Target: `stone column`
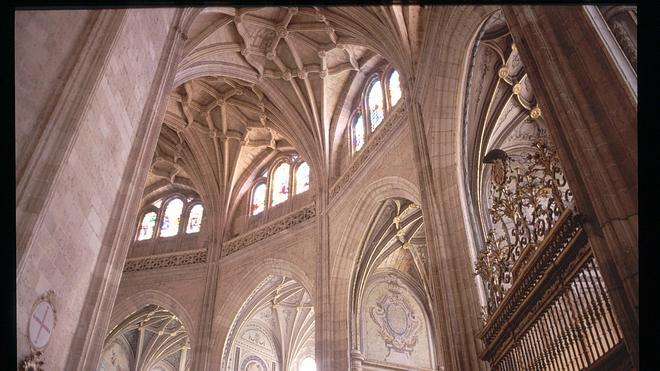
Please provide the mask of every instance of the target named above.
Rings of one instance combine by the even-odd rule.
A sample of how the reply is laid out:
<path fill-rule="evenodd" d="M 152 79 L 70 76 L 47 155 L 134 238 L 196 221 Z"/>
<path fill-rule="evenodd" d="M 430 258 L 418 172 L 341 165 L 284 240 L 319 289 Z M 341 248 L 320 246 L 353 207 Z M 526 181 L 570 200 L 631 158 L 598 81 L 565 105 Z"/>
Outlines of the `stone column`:
<path fill-rule="evenodd" d="M 185 371 L 186 369 L 187 353 L 189 348 L 191 347 L 187 344 L 183 347 L 180 352 L 180 359 L 179 366 L 177 371 Z"/>
<path fill-rule="evenodd" d="M 324 371 L 335 370 L 335 364 L 340 361 L 334 357 L 334 352 L 336 345 L 334 341 L 335 331 L 335 325 L 332 314 L 333 306 L 329 284 L 331 279 L 330 272 L 329 219 L 327 212 L 327 208 L 329 196 L 329 185 L 327 172 L 318 178 L 320 178 L 318 185 L 318 194 L 316 201 L 319 240 L 317 242 L 317 261 L 315 307 L 315 358 L 317 370 Z"/>
<path fill-rule="evenodd" d="M 363 360 L 364 362 L 364 358 L 362 354 L 359 350 L 352 350 L 351 353 L 351 371 L 361 371 L 363 370 L 362 365 Z"/>
<path fill-rule="evenodd" d="M 573 191 L 578 210 L 587 217 L 585 228 L 604 279 L 634 367 L 639 368 L 638 263 L 638 198 L 637 131 L 637 97 L 618 67 L 615 58 L 608 49 L 589 15 L 589 8 L 570 6 L 504 6 L 503 11 L 537 97 L 538 103 L 557 148 L 568 181 Z"/>

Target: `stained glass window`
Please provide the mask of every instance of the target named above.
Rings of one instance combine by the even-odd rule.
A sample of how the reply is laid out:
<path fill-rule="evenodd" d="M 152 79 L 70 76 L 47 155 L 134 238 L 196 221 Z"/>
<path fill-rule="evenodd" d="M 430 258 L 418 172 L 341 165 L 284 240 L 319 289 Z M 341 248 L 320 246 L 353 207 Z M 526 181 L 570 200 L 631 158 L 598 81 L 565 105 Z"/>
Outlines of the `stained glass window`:
<path fill-rule="evenodd" d="M 200 231 L 203 214 L 203 206 L 200 204 L 196 204 L 198 205 L 193 206 L 190 212 L 188 223 L 186 230 L 186 233 L 190 234 L 191 233 L 196 233 Z"/>
<path fill-rule="evenodd" d="M 143 218 L 140 228 L 138 239 L 139 241 L 149 239 L 153 237 L 154 229 L 156 224 L 157 214 L 154 212 L 148 212 Z"/>
<path fill-rule="evenodd" d="M 274 206 L 288 199 L 289 189 L 289 183 L 290 165 L 287 163 L 283 163 L 278 166 L 273 175 L 272 184 L 272 200 L 271 205 Z"/>
<path fill-rule="evenodd" d="M 309 189 L 309 185 L 310 169 L 306 162 L 302 162 L 298 167 L 296 171 L 296 184 L 295 191 L 297 195 Z"/>
<path fill-rule="evenodd" d="M 255 188 L 253 193 L 251 207 L 251 214 L 256 215 L 260 213 L 265 209 L 266 189 L 266 184 L 262 183 Z"/>
<path fill-rule="evenodd" d="M 364 124 L 360 113 L 357 113 L 354 120 L 353 127 L 353 145 L 355 151 L 359 151 L 364 144 L 365 137 L 364 139 L 365 133 Z"/>
<path fill-rule="evenodd" d="M 383 105 L 383 93 L 380 81 L 376 80 L 371 86 L 368 95 L 368 100 L 369 114 L 372 132 L 382 121 L 384 116 Z"/>
<path fill-rule="evenodd" d="M 178 234 L 181 215 L 183 207 L 183 200 L 176 198 L 168 202 L 166 206 L 163 218 L 161 222 L 160 237 L 169 237 Z"/>
<path fill-rule="evenodd" d="M 394 106 L 398 101 L 401 97 L 402 94 L 400 85 L 399 74 L 395 69 L 391 74 L 389 80 L 389 90 L 391 105 Z"/>

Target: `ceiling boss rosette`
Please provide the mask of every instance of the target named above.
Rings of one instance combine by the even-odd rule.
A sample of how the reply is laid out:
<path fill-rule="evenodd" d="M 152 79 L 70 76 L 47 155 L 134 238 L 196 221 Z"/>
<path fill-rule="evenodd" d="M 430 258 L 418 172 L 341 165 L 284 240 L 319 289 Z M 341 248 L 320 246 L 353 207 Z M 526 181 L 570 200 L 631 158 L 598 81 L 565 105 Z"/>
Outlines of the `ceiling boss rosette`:
<path fill-rule="evenodd" d="M 417 335 L 422 323 L 416 317 L 410 305 L 405 298 L 401 295 L 404 289 L 398 282 L 396 277 L 388 282 L 388 289 L 389 293 L 384 295 L 379 298 L 375 306 L 370 309 L 370 314 L 372 319 L 379 327 L 378 331 L 380 335 L 385 341 L 389 356 L 392 350 L 399 353 L 406 353 L 409 357 L 417 342 Z"/>

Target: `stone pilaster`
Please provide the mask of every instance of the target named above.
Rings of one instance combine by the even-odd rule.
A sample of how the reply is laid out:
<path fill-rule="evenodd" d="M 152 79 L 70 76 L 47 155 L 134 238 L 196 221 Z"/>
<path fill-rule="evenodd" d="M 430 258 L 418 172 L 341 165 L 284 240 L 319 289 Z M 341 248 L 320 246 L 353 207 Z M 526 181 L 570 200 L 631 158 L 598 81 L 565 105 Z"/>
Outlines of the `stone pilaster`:
<path fill-rule="evenodd" d="M 620 71 L 615 58 L 608 49 L 590 17 L 587 7 L 561 6 L 504 6 L 503 10 L 513 38 L 528 73 L 542 112 L 556 146 L 569 183 L 573 191 L 579 212 L 587 216 L 586 230 L 624 335 L 625 342 L 634 364 L 638 368 L 639 319 L 638 312 L 638 227 L 637 102 L 636 95 Z"/>

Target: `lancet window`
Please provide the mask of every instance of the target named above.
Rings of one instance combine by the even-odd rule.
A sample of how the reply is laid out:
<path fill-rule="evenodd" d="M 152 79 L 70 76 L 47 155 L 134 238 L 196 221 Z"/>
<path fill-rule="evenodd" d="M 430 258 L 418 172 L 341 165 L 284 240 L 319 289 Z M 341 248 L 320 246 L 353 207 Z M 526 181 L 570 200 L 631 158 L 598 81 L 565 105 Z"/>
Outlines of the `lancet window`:
<path fill-rule="evenodd" d="M 183 201 L 178 198 L 174 198 L 168 202 L 165 208 L 165 212 L 160 224 L 160 237 L 170 237 L 175 235 L 178 233 L 179 229 L 181 214 L 183 210 Z"/>
<path fill-rule="evenodd" d="M 383 91 L 382 86 L 379 80 L 374 80 L 371 85 L 368 95 L 368 100 L 369 120 L 371 124 L 371 131 L 374 131 L 378 125 L 382 122 L 384 116 Z"/>
<path fill-rule="evenodd" d="M 252 215 L 256 215 L 260 213 L 265 210 L 266 195 L 267 187 L 266 183 L 262 183 L 257 185 L 254 189 L 252 197 L 251 209 Z"/>
<path fill-rule="evenodd" d="M 271 206 L 275 206 L 287 200 L 289 196 L 290 172 L 290 165 L 286 162 L 282 162 L 276 167 L 272 177 L 273 181 L 271 192 Z"/>
<path fill-rule="evenodd" d="M 175 195 L 159 199 L 149 204 L 143 212 L 136 238 L 139 241 L 150 240 L 156 238 L 166 238 L 176 236 L 183 233 L 185 227 L 185 234 L 194 234 L 200 232 L 204 213 L 204 208 L 200 200 L 193 197 L 186 198 L 181 195 Z"/>
<path fill-rule="evenodd" d="M 196 204 L 191 208 L 187 226 L 186 231 L 187 234 L 196 233 L 200 231 L 201 227 L 201 223 L 203 215 L 203 206 L 200 204 Z"/>
<path fill-rule="evenodd" d="M 363 147 L 365 140 L 365 134 L 364 123 L 361 114 L 358 112 L 354 115 L 352 129 L 352 139 L 354 151 L 359 151 Z"/>
<path fill-rule="evenodd" d="M 142 240 L 149 239 L 153 237 L 154 229 L 156 224 L 157 216 L 156 212 L 148 212 L 143 217 L 139 232 L 138 240 Z"/>
<path fill-rule="evenodd" d="M 288 200 L 291 194 L 296 195 L 304 192 L 308 190 L 310 186 L 310 167 L 305 161 L 299 158 L 295 153 L 287 157 L 282 157 L 273 162 L 272 164 L 255 183 L 253 186 L 250 198 L 250 215 L 254 216 L 260 214 L 265 210 L 270 207 L 276 206 Z"/>
<path fill-rule="evenodd" d="M 295 188 L 295 194 L 299 194 L 309 189 L 310 171 L 309 165 L 305 162 L 303 162 L 298 165 L 295 175 L 295 181 L 296 179 Z"/>
<path fill-rule="evenodd" d="M 360 104 L 357 104 L 350 119 L 350 138 L 352 153 L 357 153 L 367 143 L 369 139 L 400 100 L 402 94 L 399 77 L 399 73 L 394 68 L 387 68 L 384 73 L 378 73 L 370 78 L 360 94 Z M 369 130 L 365 130 L 368 125 Z"/>

